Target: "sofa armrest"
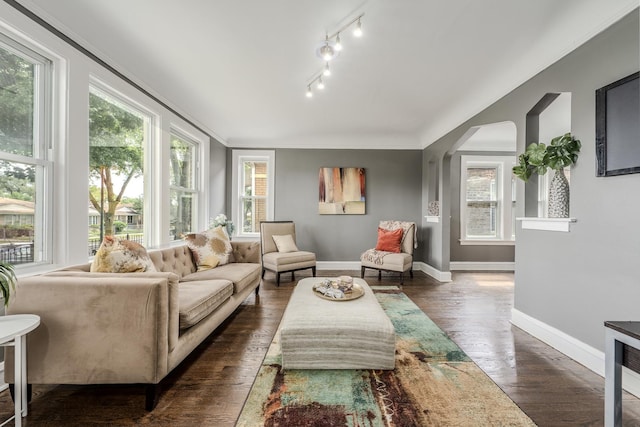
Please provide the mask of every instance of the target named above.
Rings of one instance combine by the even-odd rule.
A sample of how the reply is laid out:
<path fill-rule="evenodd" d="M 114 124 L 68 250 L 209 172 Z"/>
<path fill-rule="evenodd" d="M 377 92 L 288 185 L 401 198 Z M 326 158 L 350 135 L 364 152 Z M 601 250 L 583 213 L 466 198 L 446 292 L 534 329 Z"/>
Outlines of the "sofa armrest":
<path fill-rule="evenodd" d="M 144 277 L 133 274 L 118 275 L 81 273 L 63 276 L 58 274 L 35 276 L 19 279 L 14 296 L 7 310 L 7 314 L 33 313 L 41 316 L 41 324 L 37 329 L 28 334 L 28 382 L 38 384 L 96 384 L 119 383 L 158 383 L 168 372 L 168 363 L 170 323 L 178 324 L 178 295 L 177 282 L 155 273 L 155 277 Z M 6 349 L 5 372 L 7 382 L 13 381 L 13 349 Z"/>
<path fill-rule="evenodd" d="M 261 263 L 261 258 L 260 243 L 256 241 L 233 241 L 231 242 L 233 250 L 232 254 L 234 262 L 241 263 Z"/>

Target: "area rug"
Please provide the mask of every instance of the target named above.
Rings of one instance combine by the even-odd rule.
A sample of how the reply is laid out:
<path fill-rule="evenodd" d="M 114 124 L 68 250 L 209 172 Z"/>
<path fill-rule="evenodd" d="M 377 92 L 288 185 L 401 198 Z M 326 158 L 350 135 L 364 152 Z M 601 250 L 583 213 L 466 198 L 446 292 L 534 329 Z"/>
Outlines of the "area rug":
<path fill-rule="evenodd" d="M 393 323 L 396 331 L 396 366 L 393 371 L 371 370 L 282 370 L 279 337 L 276 333 L 241 413 L 236 425 L 242 427 L 267 426 L 347 426 L 352 427 L 399 426 L 535 426 L 532 420 L 433 322 L 405 295 L 396 287 L 372 287 L 380 303 Z"/>

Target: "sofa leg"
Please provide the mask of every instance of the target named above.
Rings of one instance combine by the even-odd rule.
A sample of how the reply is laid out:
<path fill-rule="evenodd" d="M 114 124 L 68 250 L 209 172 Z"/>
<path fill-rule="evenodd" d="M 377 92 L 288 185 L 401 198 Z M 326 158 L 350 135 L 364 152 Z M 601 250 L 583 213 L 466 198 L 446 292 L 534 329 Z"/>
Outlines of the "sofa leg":
<path fill-rule="evenodd" d="M 145 409 L 150 412 L 156 407 L 160 393 L 161 388 L 159 384 L 147 384 L 145 388 Z"/>
<path fill-rule="evenodd" d="M 361 278 L 364 278 L 365 272 L 365 268 L 363 265 L 361 268 Z"/>
<path fill-rule="evenodd" d="M 255 289 L 255 295 L 258 296 L 259 294 L 260 285 L 258 283 L 258 285 Z"/>
<path fill-rule="evenodd" d="M 264 279 L 264 274 L 265 276 L 266 269 L 263 268 L 262 270 L 262 274 L 261 278 Z"/>
<path fill-rule="evenodd" d="M 403 280 L 404 276 L 403 272 L 400 272 L 400 285 L 403 285 Z"/>
<path fill-rule="evenodd" d="M 294 281 L 295 281 L 295 273 L 293 270 L 291 273 L 291 280 Z"/>
<path fill-rule="evenodd" d="M 316 277 L 316 267 L 314 267 L 316 266 L 312 267 L 312 273 L 313 277 Z"/>
<path fill-rule="evenodd" d="M 409 271 L 411 279 L 412 278 L 415 277 L 413 275 L 413 271 L 411 268 Z"/>
<path fill-rule="evenodd" d="M 277 272 L 276 275 L 277 275 L 276 282 L 277 282 L 277 286 L 279 287 L 280 281 L 280 272 Z"/>
<path fill-rule="evenodd" d="M 381 270 L 378 270 L 378 279 L 380 282 L 381 278 Z"/>

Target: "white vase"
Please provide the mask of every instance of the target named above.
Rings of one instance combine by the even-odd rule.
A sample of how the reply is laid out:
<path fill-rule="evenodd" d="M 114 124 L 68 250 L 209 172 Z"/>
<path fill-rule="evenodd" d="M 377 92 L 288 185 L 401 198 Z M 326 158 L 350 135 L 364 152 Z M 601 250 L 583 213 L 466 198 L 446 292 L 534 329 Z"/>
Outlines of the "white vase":
<path fill-rule="evenodd" d="M 569 183 L 564 173 L 564 169 L 560 169 L 555 172 L 553 179 L 551 181 L 549 189 L 548 210 L 548 218 L 569 218 L 569 204 L 570 194 Z"/>

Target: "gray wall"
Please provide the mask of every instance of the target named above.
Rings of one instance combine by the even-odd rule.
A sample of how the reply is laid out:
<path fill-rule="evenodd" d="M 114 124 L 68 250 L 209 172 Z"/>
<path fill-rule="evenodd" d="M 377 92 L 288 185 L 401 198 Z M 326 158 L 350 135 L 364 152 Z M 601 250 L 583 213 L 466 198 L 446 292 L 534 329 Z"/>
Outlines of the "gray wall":
<path fill-rule="evenodd" d="M 226 194 L 227 190 L 227 147 L 211 137 L 210 142 L 210 169 L 209 188 L 208 188 L 210 200 L 209 207 L 209 214 L 211 218 L 220 213 L 225 213 L 230 217 L 231 206 L 226 204 L 227 198 Z M 229 208 L 227 211 L 227 205 Z"/>
<path fill-rule="evenodd" d="M 604 333 L 603 320 L 640 319 L 640 281 L 637 268 L 640 257 L 640 234 L 636 222 L 640 215 L 640 174 L 601 178 L 595 177 L 595 89 L 640 70 L 638 10 L 613 26 L 530 80 L 426 149 L 425 157 L 441 154 L 450 149 L 471 126 L 510 120 L 517 125 L 517 153 L 523 152 L 525 147 L 525 114 L 548 92 L 571 92 L 571 126 L 573 134 L 582 141 L 583 146 L 578 162 L 571 170 L 571 216 L 578 220 L 568 233 L 516 229 L 516 245 L 515 308 L 597 349 L 603 350 Z M 522 183 L 518 189 L 518 208 L 523 211 L 522 201 L 524 190 Z M 434 244 L 443 252 L 449 241 L 448 237 Z M 443 217 L 443 227 L 447 225 L 448 210 Z"/>
<path fill-rule="evenodd" d="M 421 198 L 422 155 L 421 150 L 332 150 L 276 149 L 275 220 L 295 220 L 298 246 L 316 253 L 318 261 L 358 261 L 362 252 L 375 246 L 377 238 L 377 225 L 380 220 L 392 219 L 414 221 L 420 227 L 422 217 Z M 318 215 L 318 173 L 320 167 L 364 167 L 366 174 L 366 215 Z"/>
<path fill-rule="evenodd" d="M 501 152 L 485 152 L 468 151 L 462 152 L 458 151 L 451 156 L 450 204 L 451 208 L 450 235 L 450 261 L 467 262 L 514 262 L 515 252 L 515 246 L 495 245 L 461 245 L 460 240 L 461 236 L 460 231 L 461 170 L 461 156 L 466 155 L 489 156 L 504 156 L 515 155 L 515 153 Z"/>

